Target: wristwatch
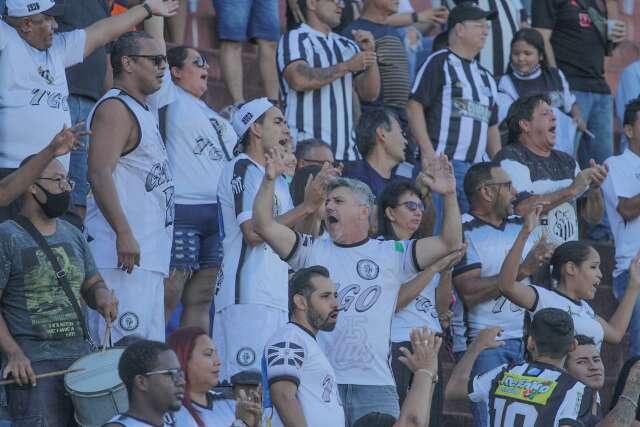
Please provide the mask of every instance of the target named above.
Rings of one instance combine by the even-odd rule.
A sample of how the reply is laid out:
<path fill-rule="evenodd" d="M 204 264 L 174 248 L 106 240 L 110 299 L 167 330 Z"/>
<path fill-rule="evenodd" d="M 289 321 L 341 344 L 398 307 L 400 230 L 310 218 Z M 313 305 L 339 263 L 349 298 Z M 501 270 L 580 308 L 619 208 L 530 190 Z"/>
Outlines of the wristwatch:
<path fill-rule="evenodd" d="M 142 7 L 146 10 L 148 14 L 145 20 L 147 20 L 153 17 L 153 13 L 150 6 L 145 2 L 143 4 L 142 2 Z"/>
<path fill-rule="evenodd" d="M 413 23 L 417 23 L 419 19 L 419 17 L 417 13 L 417 12 L 414 11 L 411 15 Z"/>
<path fill-rule="evenodd" d="M 231 425 L 231 427 L 249 427 L 243 420 L 239 419 L 235 419 Z"/>

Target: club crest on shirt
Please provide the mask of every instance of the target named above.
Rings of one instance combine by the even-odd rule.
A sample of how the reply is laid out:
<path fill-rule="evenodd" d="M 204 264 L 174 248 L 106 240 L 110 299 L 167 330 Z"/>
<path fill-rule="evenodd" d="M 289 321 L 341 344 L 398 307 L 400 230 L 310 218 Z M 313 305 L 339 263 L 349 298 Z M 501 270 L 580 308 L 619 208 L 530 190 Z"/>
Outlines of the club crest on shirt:
<path fill-rule="evenodd" d="M 379 273 L 379 266 L 373 261 L 369 259 L 362 259 L 357 262 L 356 268 L 358 275 L 362 278 L 366 280 L 373 280 L 378 277 Z"/>
<path fill-rule="evenodd" d="M 248 347 L 242 347 L 238 352 L 236 356 L 236 360 L 238 364 L 245 367 L 250 365 L 254 363 L 256 356 L 254 350 Z"/>
<path fill-rule="evenodd" d="M 119 320 L 119 324 L 122 329 L 126 331 L 132 331 L 138 328 L 139 324 L 139 318 L 136 313 L 130 312 L 125 312 L 120 316 Z"/>
<path fill-rule="evenodd" d="M 305 352 L 303 347 L 295 343 L 284 341 L 273 344 L 267 347 L 267 355 L 266 355 L 268 366 L 271 367 L 282 365 L 287 365 L 295 367 L 297 369 L 301 369 L 305 356 Z"/>

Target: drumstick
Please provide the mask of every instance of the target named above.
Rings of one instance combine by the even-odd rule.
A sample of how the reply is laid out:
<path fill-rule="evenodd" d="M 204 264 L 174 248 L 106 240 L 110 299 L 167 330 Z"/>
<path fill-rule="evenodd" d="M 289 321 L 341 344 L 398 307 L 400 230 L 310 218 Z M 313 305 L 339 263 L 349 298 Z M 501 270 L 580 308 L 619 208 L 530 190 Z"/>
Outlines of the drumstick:
<path fill-rule="evenodd" d="M 103 344 L 101 352 L 105 352 L 107 348 L 107 344 L 109 340 L 111 327 L 110 325 L 107 325 L 105 329 L 105 333 L 103 339 Z"/>
<path fill-rule="evenodd" d="M 51 377 L 69 374 L 86 370 L 83 368 L 73 368 L 75 369 L 70 369 L 54 371 L 47 373 L 36 375 L 36 379 L 46 378 Z M 12 384 L 17 382 L 14 378 L 9 380 L 4 380 L 0 381 L 0 385 L 7 385 Z"/>

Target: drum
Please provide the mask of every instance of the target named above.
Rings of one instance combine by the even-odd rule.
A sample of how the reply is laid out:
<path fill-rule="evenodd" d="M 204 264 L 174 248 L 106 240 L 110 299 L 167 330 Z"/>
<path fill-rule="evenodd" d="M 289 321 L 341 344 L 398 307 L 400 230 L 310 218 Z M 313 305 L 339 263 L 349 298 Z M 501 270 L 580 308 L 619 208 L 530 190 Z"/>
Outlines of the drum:
<path fill-rule="evenodd" d="M 125 349 L 110 349 L 103 352 L 93 353 L 79 359 L 71 365 L 69 369 L 85 369 L 82 371 L 65 374 L 64 381 L 65 389 L 69 393 L 75 409 L 75 419 L 80 426 L 87 427 L 101 426 L 117 414 L 126 412 L 128 408 L 128 399 L 126 389 L 118 374 L 118 362 Z"/>

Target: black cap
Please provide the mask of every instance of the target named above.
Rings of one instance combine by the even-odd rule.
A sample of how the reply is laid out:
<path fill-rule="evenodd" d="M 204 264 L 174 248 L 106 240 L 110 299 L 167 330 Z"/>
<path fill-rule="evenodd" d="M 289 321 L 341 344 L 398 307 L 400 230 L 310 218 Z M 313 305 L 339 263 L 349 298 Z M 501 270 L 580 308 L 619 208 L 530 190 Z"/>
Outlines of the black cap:
<path fill-rule="evenodd" d="M 46 15 L 57 17 L 62 16 L 64 15 L 65 5 L 65 0 L 55 0 L 55 5 L 52 7 L 43 12 L 42 13 Z"/>
<path fill-rule="evenodd" d="M 489 20 L 494 20 L 498 15 L 497 11 L 485 11 L 473 3 L 468 1 L 456 5 L 450 12 L 447 21 L 447 27 L 450 31 L 457 23 L 461 23 L 468 20 L 479 20 L 485 18 Z"/>
<path fill-rule="evenodd" d="M 231 384 L 234 386 L 243 385 L 258 386 L 262 381 L 262 375 L 260 371 L 254 370 L 246 370 L 237 373 L 233 375 L 230 379 Z"/>

